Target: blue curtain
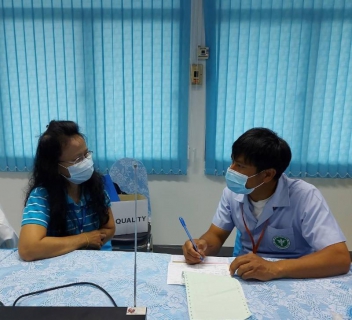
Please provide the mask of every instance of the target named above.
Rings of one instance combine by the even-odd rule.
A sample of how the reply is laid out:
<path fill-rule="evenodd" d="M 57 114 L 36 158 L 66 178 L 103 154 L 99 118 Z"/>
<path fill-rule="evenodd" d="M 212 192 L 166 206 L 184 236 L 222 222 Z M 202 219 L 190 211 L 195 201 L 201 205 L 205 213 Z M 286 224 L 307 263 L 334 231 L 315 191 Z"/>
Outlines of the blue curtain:
<path fill-rule="evenodd" d="M 188 93 L 188 75 L 190 31 L 190 0 L 31 0 L 0 0 L 0 171 L 25 171 L 31 169 L 38 138 L 51 119 L 76 121 L 87 138 L 89 148 L 94 151 L 95 165 L 102 171 L 107 170 L 115 159 L 125 157 L 131 157 L 141 160 L 145 165 L 149 173 L 164 173 L 185 174 L 187 169 Z"/>
<path fill-rule="evenodd" d="M 206 174 L 222 175 L 230 164 L 231 145 L 244 132 L 253 127 L 266 127 L 272 129 L 285 139 L 291 146 L 293 158 L 287 172 L 290 176 L 348 177 L 352 177 L 352 60 L 351 50 L 352 32 L 352 1 L 335 0 L 303 1 L 264 0 L 259 1 L 203 0 L 204 6 L 206 43 L 210 48 L 210 58 L 206 65 L 207 79 L 206 162 Z"/>

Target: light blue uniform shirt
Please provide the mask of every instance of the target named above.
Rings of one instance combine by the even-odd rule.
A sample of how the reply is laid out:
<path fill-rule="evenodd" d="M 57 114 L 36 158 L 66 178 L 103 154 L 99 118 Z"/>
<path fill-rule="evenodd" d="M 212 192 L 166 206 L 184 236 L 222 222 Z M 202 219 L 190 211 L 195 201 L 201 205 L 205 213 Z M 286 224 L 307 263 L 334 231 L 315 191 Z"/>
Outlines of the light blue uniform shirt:
<path fill-rule="evenodd" d="M 77 205 L 68 194 L 66 197 L 67 205 L 68 205 L 66 227 L 68 235 L 74 235 L 99 229 L 101 227 L 100 224 L 98 215 L 93 211 L 91 206 L 89 206 L 87 202 L 90 198 L 89 196 L 82 193 L 80 201 Z M 31 191 L 31 192 L 23 212 L 22 226 L 28 224 L 37 224 L 47 228 L 47 236 L 56 236 L 55 232 L 49 228 L 50 214 L 48 194 L 45 188 L 37 187 Z M 111 241 L 107 241 L 102 248 L 102 250 L 112 250 Z M 105 203 L 109 208 L 111 206 L 110 199 L 107 193 L 105 191 Z"/>
<path fill-rule="evenodd" d="M 225 188 L 212 222 L 215 226 L 231 232 L 235 226 L 241 233 L 242 248 L 239 255 L 252 252 L 252 243 L 243 223 L 242 209 L 244 213 L 244 219 L 256 243 L 268 219 L 268 225 L 260 244 L 257 254 L 264 257 L 283 258 L 296 258 L 322 249 L 330 245 L 347 241 L 337 223 L 320 191 L 312 185 L 300 179 L 290 179 L 284 173 L 280 178 L 275 193 L 266 204 L 258 220 L 252 214 L 253 207 L 249 200 L 247 195 L 237 194 Z"/>

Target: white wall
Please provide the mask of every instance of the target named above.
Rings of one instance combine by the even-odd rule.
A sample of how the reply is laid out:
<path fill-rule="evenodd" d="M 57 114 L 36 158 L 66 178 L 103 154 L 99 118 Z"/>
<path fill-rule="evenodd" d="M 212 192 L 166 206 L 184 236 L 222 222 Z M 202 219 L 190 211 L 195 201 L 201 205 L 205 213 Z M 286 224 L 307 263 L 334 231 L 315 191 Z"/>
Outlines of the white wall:
<path fill-rule="evenodd" d="M 149 185 L 151 198 L 153 234 L 154 244 L 170 245 L 181 244 L 185 241 L 186 235 L 178 220 L 178 216 L 183 216 L 192 235 L 196 238 L 206 231 L 209 226 L 225 184 L 224 177 L 204 176 L 204 149 L 205 143 L 204 139 L 205 123 L 205 93 L 204 86 L 190 88 L 189 125 L 189 163 L 187 176 L 149 176 Z M 352 252 L 352 179 L 345 180 L 337 179 L 306 179 L 321 190 L 347 238 L 347 245 Z M 28 173 L 0 173 L 0 203 L 14 228 L 19 233 L 23 206 L 24 193 L 28 180 Z M 191 55 L 191 63 L 197 63 L 196 52 L 197 44 L 205 45 L 201 11 L 200 9 L 201 1 L 193 1 L 194 18 L 192 22 Z M 233 246 L 235 235 L 235 231 L 229 238 L 225 244 L 227 246 Z M 232 148 L 229 144 L 229 158 Z"/>
<path fill-rule="evenodd" d="M 152 202 L 152 219 L 154 244 L 170 245 L 183 244 L 186 236 L 178 221 L 180 214 L 184 217 L 191 233 L 195 237 L 200 236 L 209 226 L 224 186 L 224 178 L 205 176 L 203 172 L 202 159 L 190 159 L 189 175 L 185 176 L 149 176 L 149 183 Z M 352 252 L 352 180 L 326 179 L 311 179 L 307 181 L 318 187 L 325 197 L 347 239 L 348 248 Z M 19 173 L 0 173 L 0 203 L 14 228 L 19 232 L 23 205 L 24 190 L 28 182 L 27 174 Z M 235 232 L 233 233 L 224 245 L 233 246 Z"/>

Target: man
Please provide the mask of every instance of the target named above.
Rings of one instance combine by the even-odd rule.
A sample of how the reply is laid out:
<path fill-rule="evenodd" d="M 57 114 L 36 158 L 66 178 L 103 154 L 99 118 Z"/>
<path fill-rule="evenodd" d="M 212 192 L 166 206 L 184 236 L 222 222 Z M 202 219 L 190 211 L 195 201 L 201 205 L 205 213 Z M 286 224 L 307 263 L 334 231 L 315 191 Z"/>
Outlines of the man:
<path fill-rule="evenodd" d="M 235 226 L 240 231 L 242 247 L 238 257 L 230 264 L 230 275 L 236 274 L 244 279 L 256 279 L 264 281 L 279 278 L 315 278 L 332 276 L 348 273 L 350 266 L 350 258 L 344 236 L 321 193 L 312 185 L 298 179 L 290 179 L 283 173 L 289 165 L 291 158 L 291 150 L 286 142 L 269 129 L 261 128 L 254 128 L 246 132 L 235 141 L 232 147 L 232 164 L 226 174 L 227 187 L 224 191 L 211 225 L 207 232 L 195 241 L 198 253 L 188 240 L 183 247 L 183 252 L 188 264 L 195 264 L 201 262 L 201 256 L 216 255 Z M 283 259 L 278 261 L 267 261 L 261 257 Z"/>

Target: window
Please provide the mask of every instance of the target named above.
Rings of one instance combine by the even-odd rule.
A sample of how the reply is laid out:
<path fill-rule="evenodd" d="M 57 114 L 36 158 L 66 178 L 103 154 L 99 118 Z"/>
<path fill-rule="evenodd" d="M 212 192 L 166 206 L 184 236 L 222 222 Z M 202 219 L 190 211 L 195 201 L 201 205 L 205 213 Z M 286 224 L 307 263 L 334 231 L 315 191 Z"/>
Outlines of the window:
<path fill-rule="evenodd" d="M 185 174 L 187 169 L 188 87 L 190 4 L 189 0 L 121 0 L 105 1 L 57 0 L 27 1 L 13 0 L 0 3 L 0 163 L 0 171 L 25 171 L 31 169 L 39 136 L 51 119 L 76 121 L 87 138 L 87 144 L 93 153 L 96 166 L 102 171 L 108 169 L 114 160 L 127 156 L 142 160 L 149 173 L 166 173 Z"/>
<path fill-rule="evenodd" d="M 287 172 L 291 176 L 352 177 L 352 111 L 352 60 L 351 50 L 352 30 L 351 17 L 352 3 L 347 1 L 236 1 L 204 0 L 206 44 L 210 47 L 210 58 L 207 62 L 206 174 L 223 175 L 230 164 L 231 147 L 233 142 L 245 131 L 253 127 L 267 127 L 275 131 L 288 142 L 292 149 L 293 157 Z"/>

